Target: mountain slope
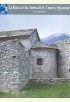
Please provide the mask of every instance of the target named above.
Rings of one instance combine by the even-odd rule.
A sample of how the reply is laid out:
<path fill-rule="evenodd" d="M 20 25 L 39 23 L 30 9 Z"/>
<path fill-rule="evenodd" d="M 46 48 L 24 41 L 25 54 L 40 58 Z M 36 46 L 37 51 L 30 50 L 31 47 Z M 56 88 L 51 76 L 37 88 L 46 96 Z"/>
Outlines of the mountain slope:
<path fill-rule="evenodd" d="M 65 33 L 61 33 L 59 34 L 53 34 L 45 38 L 41 39 L 42 42 L 46 44 L 50 44 L 58 41 L 70 38 L 70 34 Z"/>

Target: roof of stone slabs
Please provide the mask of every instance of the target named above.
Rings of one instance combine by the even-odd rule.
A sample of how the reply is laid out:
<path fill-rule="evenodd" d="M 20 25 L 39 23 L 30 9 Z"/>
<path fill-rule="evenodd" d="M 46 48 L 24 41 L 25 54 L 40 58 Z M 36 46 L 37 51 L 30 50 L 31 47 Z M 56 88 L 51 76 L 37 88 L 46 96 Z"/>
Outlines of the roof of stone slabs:
<path fill-rule="evenodd" d="M 29 36 L 36 30 L 38 29 L 27 29 L 25 30 L 18 30 L 10 31 L 6 31 L 0 32 L 0 38 L 10 37 L 21 36 Z M 32 46 L 31 48 L 50 48 L 57 49 L 56 46 L 46 45 L 43 43 L 39 41 L 37 42 L 35 42 Z"/>
<path fill-rule="evenodd" d="M 43 42 L 37 41 L 39 42 L 35 42 L 32 46 L 31 48 L 34 48 L 32 49 L 37 48 L 46 48 L 57 49 L 56 45 L 54 45 L 50 44 L 50 45 L 42 43 Z"/>
<path fill-rule="evenodd" d="M 27 34 L 27 36 L 32 34 L 32 32 L 33 32 L 37 29 L 27 29 L 25 30 L 18 30 L 10 31 L 6 31 L 0 32 L 0 37 L 3 38 L 1 37 L 6 37 L 19 36 L 26 36 Z"/>

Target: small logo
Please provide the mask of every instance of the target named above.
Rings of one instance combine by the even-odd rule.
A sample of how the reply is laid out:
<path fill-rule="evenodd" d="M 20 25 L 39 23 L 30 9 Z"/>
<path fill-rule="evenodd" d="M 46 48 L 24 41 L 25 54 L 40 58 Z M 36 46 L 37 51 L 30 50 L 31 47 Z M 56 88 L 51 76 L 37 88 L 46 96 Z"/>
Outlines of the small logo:
<path fill-rule="evenodd" d="M 0 4 L 0 14 L 7 14 L 7 4 Z"/>

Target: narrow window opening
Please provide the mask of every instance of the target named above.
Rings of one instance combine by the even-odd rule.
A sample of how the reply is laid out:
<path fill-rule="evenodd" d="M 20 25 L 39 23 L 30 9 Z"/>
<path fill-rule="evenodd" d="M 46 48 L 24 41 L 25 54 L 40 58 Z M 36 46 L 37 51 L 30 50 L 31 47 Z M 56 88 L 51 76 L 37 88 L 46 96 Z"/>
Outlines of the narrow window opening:
<path fill-rule="evenodd" d="M 70 67 L 69 70 L 70 72 Z"/>
<path fill-rule="evenodd" d="M 37 58 L 37 65 L 42 65 L 43 63 L 43 59 L 41 58 Z"/>
<path fill-rule="evenodd" d="M 13 56 L 13 58 L 16 58 L 16 56 Z"/>

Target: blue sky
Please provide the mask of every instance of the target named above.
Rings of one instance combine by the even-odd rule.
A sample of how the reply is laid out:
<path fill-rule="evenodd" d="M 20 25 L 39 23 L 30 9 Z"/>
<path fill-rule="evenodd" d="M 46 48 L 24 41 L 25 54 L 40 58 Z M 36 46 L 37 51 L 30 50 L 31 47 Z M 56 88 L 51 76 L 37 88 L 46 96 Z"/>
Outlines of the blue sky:
<path fill-rule="evenodd" d="M 65 33 L 65 32 L 70 34 L 70 15 L 0 15 L 0 31 L 3 31 L 16 30 L 26 29 L 37 28 L 40 38 L 43 38 L 49 36 L 49 35 L 54 34 Z"/>

